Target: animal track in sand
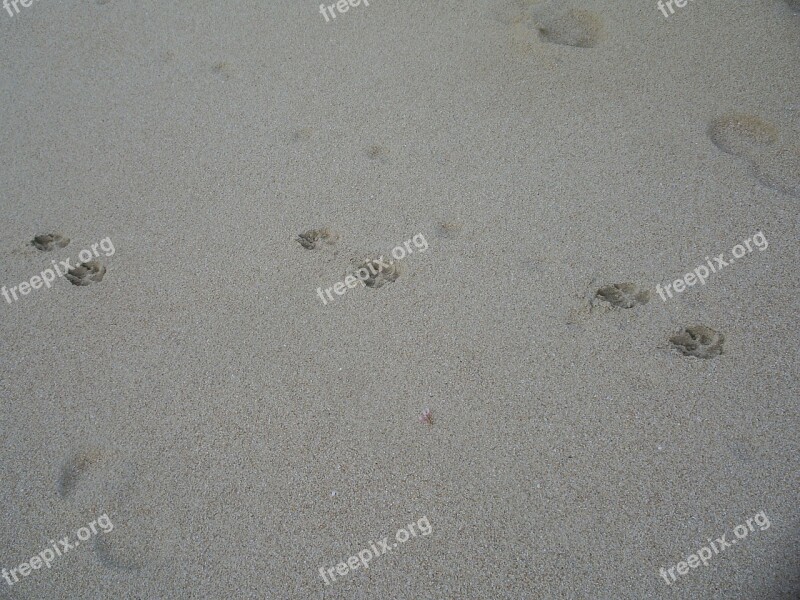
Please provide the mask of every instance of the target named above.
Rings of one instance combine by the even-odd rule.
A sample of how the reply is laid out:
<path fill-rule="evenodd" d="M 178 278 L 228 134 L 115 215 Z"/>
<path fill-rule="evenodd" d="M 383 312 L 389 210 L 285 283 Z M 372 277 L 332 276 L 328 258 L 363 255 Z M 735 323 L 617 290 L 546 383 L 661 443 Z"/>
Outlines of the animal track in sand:
<path fill-rule="evenodd" d="M 309 127 L 295 129 L 291 134 L 291 140 L 294 142 L 305 142 L 311 140 L 314 134 L 313 128 Z"/>
<path fill-rule="evenodd" d="M 232 78 L 234 74 L 233 67 L 227 62 L 222 61 L 213 65 L 211 69 L 212 73 L 220 78 L 225 81 L 227 81 Z"/>
<path fill-rule="evenodd" d="M 731 155 L 752 159 L 759 152 L 774 144 L 778 139 L 778 131 L 774 126 L 755 116 L 742 113 L 736 113 L 723 116 L 712 121 L 708 129 L 708 135 L 712 142 L 721 150 Z"/>
<path fill-rule="evenodd" d="M 572 325 L 578 325 L 590 317 L 611 312 L 617 312 L 621 309 L 630 309 L 648 303 L 650 299 L 650 292 L 633 283 L 628 282 L 600 285 L 601 282 L 593 278 L 580 287 L 580 291 L 574 297 L 577 301 L 568 311 L 566 317 L 566 323 Z"/>
<path fill-rule="evenodd" d="M 557 13 L 550 15 L 543 15 L 537 19 L 538 23 L 537 28 L 542 39 L 550 43 L 580 48 L 593 48 L 600 44 L 605 38 L 605 30 L 602 19 L 593 12 L 585 10 L 571 10 L 565 13 Z"/>
<path fill-rule="evenodd" d="M 305 248 L 309 250 L 317 249 L 323 247 L 323 245 L 332 245 L 336 243 L 340 237 L 339 234 L 326 227 L 318 230 L 309 230 L 303 233 L 299 234 L 296 240 L 299 243 Z"/>
<path fill-rule="evenodd" d="M 717 148 L 726 153 L 748 162 L 756 178 L 767 187 L 800 198 L 800 146 L 791 146 L 778 143 L 779 133 L 776 127 L 758 117 L 743 113 L 731 113 L 713 120 L 708 129 L 708 137 Z"/>
<path fill-rule="evenodd" d="M 366 154 L 369 159 L 376 162 L 383 163 L 388 162 L 390 153 L 389 149 L 383 146 L 379 145 L 372 145 L 367 149 Z"/>
<path fill-rule="evenodd" d="M 84 450 L 73 455 L 61 466 L 57 484 L 57 491 L 62 498 L 70 497 L 75 491 L 81 480 L 85 478 L 88 473 L 102 459 L 102 454 L 98 449 Z"/>
<path fill-rule="evenodd" d="M 464 227 L 463 223 L 459 222 L 447 221 L 449 222 L 440 222 L 437 226 L 436 230 L 439 235 L 445 238 L 453 238 L 458 236 L 463 231 Z"/>
<path fill-rule="evenodd" d="M 364 281 L 365 285 L 370 288 L 377 289 L 388 283 L 393 283 L 401 276 L 402 270 L 399 264 L 394 264 L 390 261 L 388 265 L 382 265 L 379 258 L 363 262 L 356 270 L 366 269 L 370 275 Z M 372 269 L 368 268 L 371 263 Z"/>
<path fill-rule="evenodd" d="M 88 261 L 70 269 L 65 276 L 73 285 L 82 286 L 87 286 L 94 282 L 101 282 L 106 272 L 106 268 L 98 261 Z"/>
<path fill-rule="evenodd" d="M 50 251 L 57 247 L 62 248 L 66 247 L 71 240 L 57 233 L 51 233 L 49 234 L 36 235 L 30 243 L 38 249 L 42 251 Z"/>
<path fill-rule="evenodd" d="M 708 327 L 701 325 L 687 326 L 681 331 L 671 336 L 669 340 L 673 347 L 685 356 L 690 356 L 698 358 L 709 359 L 721 355 L 724 341 L 724 335 Z"/>
<path fill-rule="evenodd" d="M 635 284 L 627 282 L 623 283 L 607 285 L 598 289 L 595 295 L 595 300 L 600 300 L 608 303 L 615 308 L 629 309 L 639 305 L 646 304 L 650 299 L 650 291 L 641 289 Z"/>
<path fill-rule="evenodd" d="M 141 552 L 135 552 L 140 548 L 127 548 L 125 552 L 115 547 L 120 546 L 119 533 L 116 538 L 107 538 L 107 533 L 102 533 L 93 539 L 93 550 L 98 561 L 105 567 L 110 569 L 130 572 L 142 570 L 143 565 L 135 561 L 130 558 L 132 554 L 138 554 Z"/>
<path fill-rule="evenodd" d="M 760 182 L 774 190 L 796 197 L 800 199 L 800 146 L 781 147 L 753 162 L 753 167 L 755 175 Z"/>

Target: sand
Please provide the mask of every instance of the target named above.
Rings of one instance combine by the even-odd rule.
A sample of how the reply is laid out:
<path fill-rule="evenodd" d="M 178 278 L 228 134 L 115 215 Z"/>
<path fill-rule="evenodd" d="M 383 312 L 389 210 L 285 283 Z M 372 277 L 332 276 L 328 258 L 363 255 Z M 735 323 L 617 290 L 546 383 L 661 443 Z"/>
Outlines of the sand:
<path fill-rule="evenodd" d="M 371 1 L 326 22 L 314 2 L 39 2 L 11 16 L 2 8 L 0 286 L 15 287 L 85 249 L 98 264 L 1 305 L 2 454 L 0 569 L 19 569 L 13 587 L 0 578 L 0 598 L 458 598 L 792 598 L 800 596 L 798 482 L 798 202 L 800 198 L 800 18 L 796 1 L 692 1 L 665 18 L 653 1 Z M 420 233 L 428 244 L 400 260 L 397 277 L 376 286 L 357 285 L 325 304 L 317 294 Z M 656 291 L 760 232 L 768 243 L 664 301 Z M 748 521 L 746 537 L 669 583 L 659 574 Z M 336 574 L 336 565 L 387 538 L 390 550 L 362 567 Z M 81 543 L 24 576 L 18 567 L 66 538 Z M 41 250 L 29 242 L 50 233 L 69 238 L 68 246 Z M 297 235 L 326 229 L 331 235 L 307 249 Z M 396 532 L 410 524 L 417 533 L 395 547 Z M 108 238 L 115 252 L 90 251 Z M 336 580 L 326 583 L 319 570 L 333 567 Z M 751 527 L 761 510 L 771 525 Z"/>

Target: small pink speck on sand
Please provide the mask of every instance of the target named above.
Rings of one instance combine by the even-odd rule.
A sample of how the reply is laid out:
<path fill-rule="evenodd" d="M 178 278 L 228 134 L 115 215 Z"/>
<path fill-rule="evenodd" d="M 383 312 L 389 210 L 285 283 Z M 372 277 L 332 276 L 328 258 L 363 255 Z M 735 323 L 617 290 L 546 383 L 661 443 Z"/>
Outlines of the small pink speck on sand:
<path fill-rule="evenodd" d="M 432 411 L 427 407 L 420 416 L 419 421 L 424 424 L 433 425 L 433 418 Z"/>

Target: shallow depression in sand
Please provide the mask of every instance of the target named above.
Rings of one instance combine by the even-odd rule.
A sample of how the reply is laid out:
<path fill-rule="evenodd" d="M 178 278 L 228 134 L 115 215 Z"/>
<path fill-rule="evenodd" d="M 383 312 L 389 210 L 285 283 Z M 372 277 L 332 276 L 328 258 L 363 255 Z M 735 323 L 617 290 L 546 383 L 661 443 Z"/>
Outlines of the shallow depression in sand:
<path fill-rule="evenodd" d="M 590 11 L 582 10 L 572 10 L 567 13 L 555 16 L 542 16 L 539 20 L 538 29 L 542 38 L 546 41 L 557 44 L 581 48 L 591 48 L 597 46 L 605 37 L 605 30 L 601 18 Z"/>
<path fill-rule="evenodd" d="M 725 115 L 713 120 L 709 126 L 708 133 L 710 139 L 721 151 L 737 156 L 751 158 L 777 141 L 778 137 L 777 129 L 769 123 L 755 116 L 741 113 Z"/>

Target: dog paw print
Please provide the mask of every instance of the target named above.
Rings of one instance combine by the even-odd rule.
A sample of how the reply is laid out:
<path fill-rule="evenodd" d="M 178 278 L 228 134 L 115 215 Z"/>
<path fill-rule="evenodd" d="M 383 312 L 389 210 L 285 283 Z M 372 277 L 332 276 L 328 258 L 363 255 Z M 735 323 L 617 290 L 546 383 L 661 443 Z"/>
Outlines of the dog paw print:
<path fill-rule="evenodd" d="M 94 282 L 101 282 L 107 269 L 98 261 L 88 261 L 70 269 L 65 276 L 73 285 L 82 286 L 86 286 Z"/>
<path fill-rule="evenodd" d="M 399 278 L 402 272 L 400 266 L 393 264 L 390 260 L 388 263 L 384 262 L 383 257 L 366 261 L 358 267 L 359 278 L 363 280 L 365 285 L 370 288 L 377 289 L 388 283 L 393 283 Z M 366 271 L 367 275 L 362 275 L 362 271 Z"/>
<path fill-rule="evenodd" d="M 325 245 L 333 245 L 338 241 L 339 235 L 328 228 L 325 228 L 317 230 L 309 230 L 298 235 L 297 240 L 304 248 L 311 250 L 319 248 Z"/>
<path fill-rule="evenodd" d="M 52 233 L 50 234 L 44 234 L 35 236 L 31 243 L 33 246 L 42 251 L 50 251 L 57 247 L 62 248 L 66 247 L 71 240 L 57 233 Z"/>
<path fill-rule="evenodd" d="M 650 292 L 646 290 L 642 290 L 634 283 L 625 283 L 613 284 L 602 287 L 598 289 L 595 295 L 595 300 L 604 301 L 617 308 L 628 309 L 632 308 L 638 305 L 646 304 L 650 299 Z"/>
<path fill-rule="evenodd" d="M 722 347 L 725 339 L 723 334 L 703 325 L 688 326 L 678 333 L 671 336 L 669 340 L 673 347 L 685 356 L 690 356 L 698 358 L 709 359 L 722 354 Z"/>

